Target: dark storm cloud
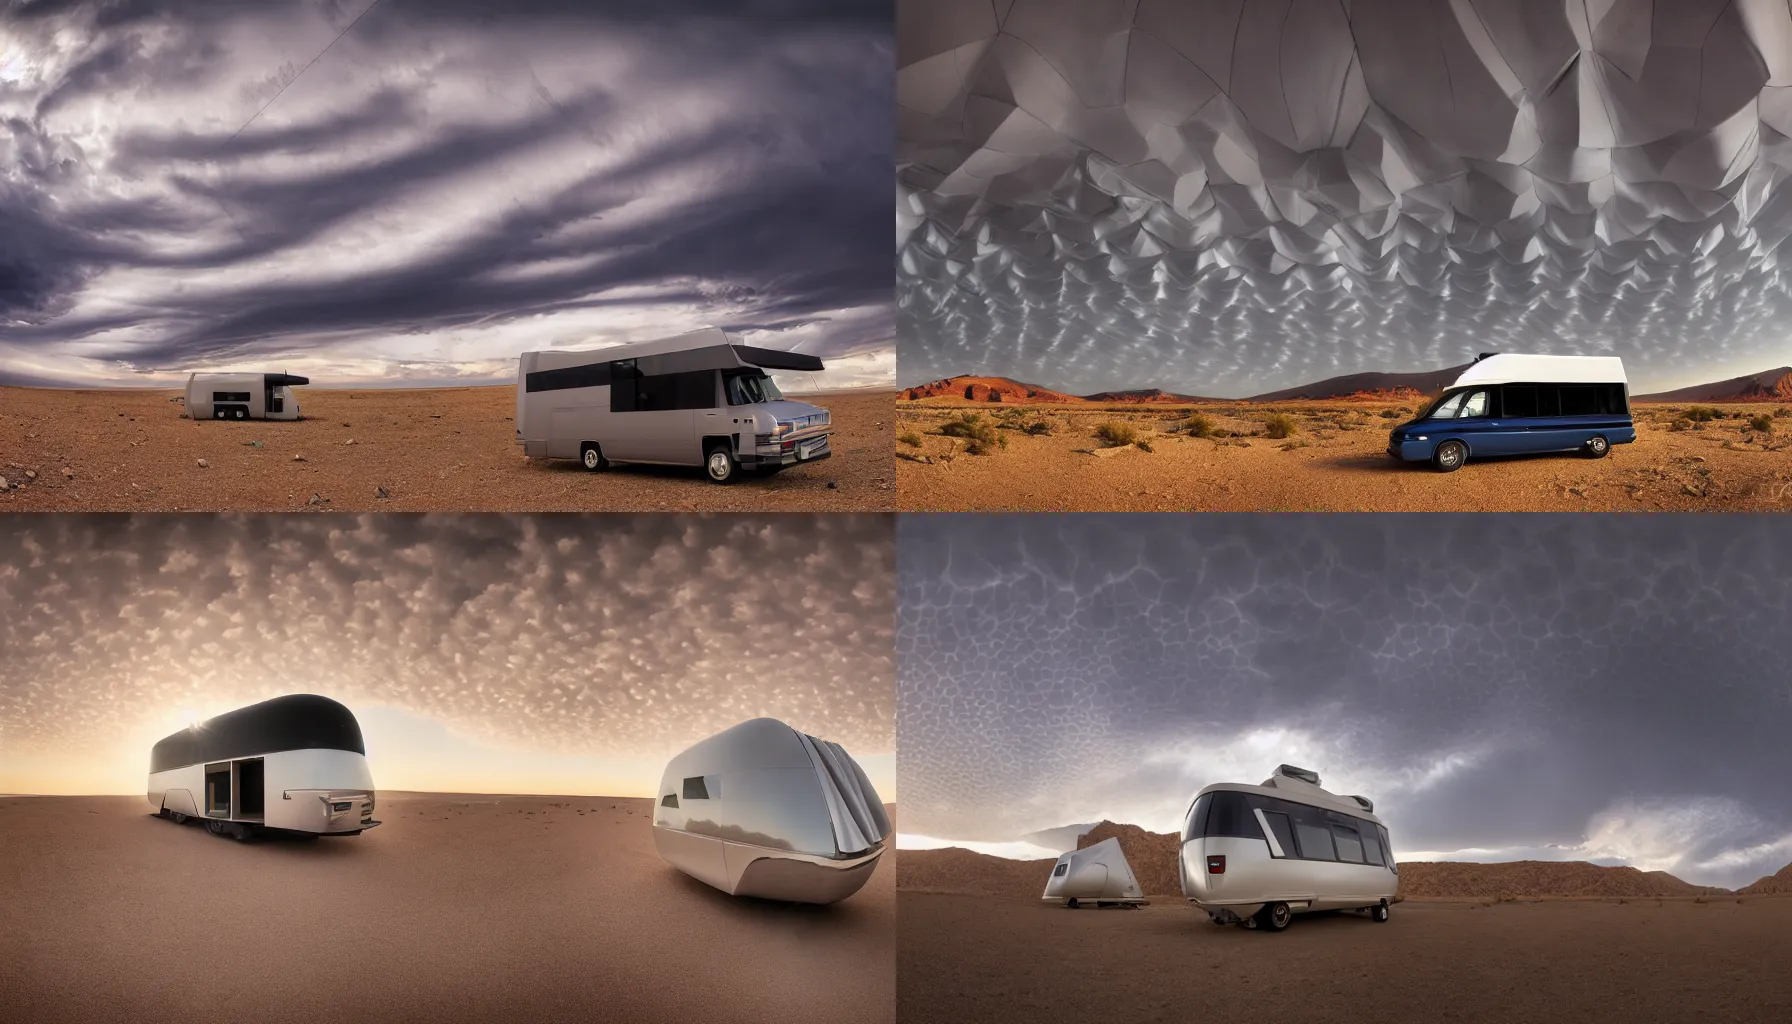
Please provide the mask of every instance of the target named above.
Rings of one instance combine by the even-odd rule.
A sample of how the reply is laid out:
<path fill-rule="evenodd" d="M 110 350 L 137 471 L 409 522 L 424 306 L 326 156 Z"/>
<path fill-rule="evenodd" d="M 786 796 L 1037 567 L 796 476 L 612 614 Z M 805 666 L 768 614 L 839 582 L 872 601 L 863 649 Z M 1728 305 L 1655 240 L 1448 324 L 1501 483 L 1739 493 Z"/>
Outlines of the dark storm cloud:
<path fill-rule="evenodd" d="M 1403 851 L 1616 859 L 1738 885 L 1792 862 L 1792 805 L 1783 782 L 1792 770 L 1792 694 L 1781 649 L 1792 618 L 1792 539 L 1775 519 L 1740 517 L 1424 516 L 1362 517 L 1202 516 L 908 517 L 900 525 L 898 652 L 899 776 L 910 833 L 968 840 L 1008 841 L 1034 830 L 1109 816 L 1171 830 L 1197 788 L 1218 781 L 1258 782 L 1283 761 L 1317 769 L 1330 789 L 1373 797 Z"/>
<path fill-rule="evenodd" d="M 658 754 L 757 715 L 770 715 L 868 753 L 889 753 L 893 743 L 893 520 L 884 516 L 546 516 L 190 517 L 0 517 L 0 748 L 22 753 L 96 748 L 186 707 L 224 709 L 285 692 L 320 692 L 350 703 L 398 707 L 504 744 L 611 757 Z"/>
<path fill-rule="evenodd" d="M 1785 364 L 1792 290 L 1783 243 L 1792 230 L 1792 12 L 1780 1 L 1387 0 L 1355 4 L 1301 0 L 1148 0 L 1100 4 L 1077 0 L 907 0 L 898 23 L 899 330 L 903 384 L 959 373 L 1003 374 L 1080 394 L 1149 385 L 1203 395 L 1250 396 L 1349 372 L 1438 370 L 1491 350 L 1622 356 L 1648 392 Z"/>
<path fill-rule="evenodd" d="M 892 46 L 888 4 L 479 4 L 384 0 L 376 4 L 12 3 L 0 14 L 0 266 L 0 361 L 40 373 L 61 365 L 68 378 L 279 357 L 320 362 L 350 352 L 385 369 L 420 359 L 485 375 L 522 348 L 587 344 L 711 325 L 760 334 L 755 342 L 839 357 L 893 347 L 888 250 Z"/>

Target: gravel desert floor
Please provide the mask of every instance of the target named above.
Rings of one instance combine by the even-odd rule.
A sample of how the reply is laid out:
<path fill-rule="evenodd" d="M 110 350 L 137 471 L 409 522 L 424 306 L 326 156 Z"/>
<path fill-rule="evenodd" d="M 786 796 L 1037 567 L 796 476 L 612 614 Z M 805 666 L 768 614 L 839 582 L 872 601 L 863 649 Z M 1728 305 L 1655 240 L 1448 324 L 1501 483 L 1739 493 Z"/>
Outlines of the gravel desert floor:
<path fill-rule="evenodd" d="M 836 431 L 831 458 L 765 478 L 745 477 L 730 486 L 713 485 L 696 468 L 620 467 L 593 475 L 572 461 L 528 461 L 514 441 L 514 386 L 369 391 L 299 389 L 305 420 L 286 422 L 191 421 L 181 417 L 176 391 L 0 388 L 0 476 L 15 486 L 0 488 L 0 512 L 15 511 L 889 511 L 895 506 L 893 391 L 796 396 L 831 410 Z"/>
<path fill-rule="evenodd" d="M 113 1021 L 152 1022 L 763 1021 L 891 1021 L 894 998 L 894 872 L 884 863 L 859 894 L 826 908 L 727 897 L 663 864 L 652 847 L 650 800 L 381 793 L 376 815 L 384 823 L 359 837 L 241 844 L 150 816 L 142 797 L 0 797 L 0 1018 L 12 1023 Z"/>
<path fill-rule="evenodd" d="M 927 400 L 898 402 L 896 447 L 899 506 L 903 511 L 1792 511 L 1792 408 L 1772 405 L 1637 406 L 1638 440 L 1597 461 L 1571 454 L 1473 460 L 1454 473 L 1439 473 L 1426 464 L 1398 464 L 1385 454 L 1388 429 L 1412 415 L 1414 407 L 1353 401 L 1242 406 L 1119 406 L 1008 405 Z M 1273 417 L 1287 417 L 1271 431 Z"/>
<path fill-rule="evenodd" d="M 1268 1022 L 1642 1022 L 1781 1021 L 1792 1018 L 1792 897 L 1770 897 L 1610 901 L 1474 902 L 1401 902 L 1384 925 L 1357 914 L 1300 916 L 1281 934 L 1216 926 L 1178 899 L 1161 899 L 1140 910 L 1069 910 L 1037 901 L 902 891 L 898 896 L 898 1019 L 905 1022 L 1013 1022 L 1246 1020 Z"/>

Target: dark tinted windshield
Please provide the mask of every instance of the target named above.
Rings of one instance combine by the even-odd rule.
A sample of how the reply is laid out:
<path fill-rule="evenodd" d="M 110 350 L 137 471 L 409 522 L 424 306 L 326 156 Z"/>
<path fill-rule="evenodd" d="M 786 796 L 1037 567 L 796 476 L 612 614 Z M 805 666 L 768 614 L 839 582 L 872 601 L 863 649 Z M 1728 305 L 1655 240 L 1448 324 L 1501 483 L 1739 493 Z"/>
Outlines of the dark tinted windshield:
<path fill-rule="evenodd" d="M 783 396 L 771 378 L 763 374 L 735 374 L 726 377 L 727 399 L 730 405 L 745 405 L 780 400 Z"/>

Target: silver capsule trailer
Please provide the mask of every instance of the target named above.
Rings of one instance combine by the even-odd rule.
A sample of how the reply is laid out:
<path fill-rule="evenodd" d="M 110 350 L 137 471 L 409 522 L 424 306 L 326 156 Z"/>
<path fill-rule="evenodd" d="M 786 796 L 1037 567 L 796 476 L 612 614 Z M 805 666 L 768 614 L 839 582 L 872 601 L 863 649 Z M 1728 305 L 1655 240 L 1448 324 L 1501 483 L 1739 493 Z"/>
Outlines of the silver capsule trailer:
<path fill-rule="evenodd" d="M 1110 837 L 1092 845 L 1063 854 L 1055 864 L 1047 881 L 1042 899 L 1047 902 L 1060 902 L 1073 910 L 1088 903 L 1099 907 L 1144 905 L 1146 900 L 1117 838 Z"/>
<path fill-rule="evenodd" d="M 681 335 L 598 350 L 525 352 L 518 359 L 516 440 L 528 458 L 578 459 L 587 470 L 600 471 L 617 462 L 702 467 L 713 482 L 732 483 L 742 470 L 766 474 L 830 457 L 831 415 L 825 408 L 785 399 L 766 370 L 819 371 L 824 365 L 816 356 L 740 345 L 721 330 L 712 328 Z"/>
<path fill-rule="evenodd" d="M 1362 910 L 1377 922 L 1386 921 L 1397 891 L 1397 870 L 1385 825 L 1374 815 L 1372 801 L 1362 796 L 1340 796 L 1324 790 L 1316 773 L 1284 764 L 1260 785 L 1220 783 L 1201 790 L 1185 815 L 1179 859 L 1180 882 L 1185 898 L 1219 924 L 1236 923 L 1278 931 L 1288 926 L 1293 914 L 1325 910 Z"/>
<path fill-rule="evenodd" d="M 187 384 L 184 399 L 184 415 L 192 419 L 277 420 L 297 420 L 301 418 L 299 404 L 291 388 L 310 384 L 307 377 L 278 373 L 192 373 Z"/>
<path fill-rule="evenodd" d="M 356 835 L 381 823 L 373 819 L 375 793 L 358 721 L 344 705 L 321 696 L 295 693 L 232 711 L 185 728 L 157 742 L 152 749 L 147 798 L 158 816 L 183 824 L 197 820 L 214 834 L 247 840 L 265 832 L 306 837 Z"/>
<path fill-rule="evenodd" d="M 664 773 L 652 825 L 655 848 L 670 865 L 730 895 L 820 904 L 838 902 L 857 892 L 871 876 L 892 829 L 885 809 L 864 771 L 840 745 L 804 734 L 775 718 L 749 720 L 700 742 L 671 759 Z"/>

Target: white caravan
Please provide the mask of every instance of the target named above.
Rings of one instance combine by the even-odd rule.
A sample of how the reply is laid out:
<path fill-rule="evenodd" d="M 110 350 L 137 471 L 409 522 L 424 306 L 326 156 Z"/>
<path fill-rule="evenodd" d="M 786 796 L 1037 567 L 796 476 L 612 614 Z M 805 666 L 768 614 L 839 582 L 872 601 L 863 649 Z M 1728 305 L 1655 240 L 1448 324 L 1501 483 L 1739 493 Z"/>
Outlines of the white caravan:
<path fill-rule="evenodd" d="M 664 860 L 688 875 L 732 895 L 821 904 L 837 902 L 857 892 L 871 876 L 892 828 L 883 804 L 863 771 L 840 745 L 806 735 L 773 718 L 749 720 L 700 742 L 673 758 L 665 770 L 653 819 L 654 845 Z"/>
<path fill-rule="evenodd" d="M 153 746 L 147 796 L 157 815 L 181 824 L 198 819 L 214 834 L 246 841 L 265 831 L 306 837 L 356 835 L 381 823 L 372 819 L 375 796 L 359 724 L 347 707 L 327 698 L 304 693 L 279 697 L 220 715 L 164 738 Z"/>
<path fill-rule="evenodd" d="M 830 457 L 831 418 L 827 409 L 785 399 L 765 370 L 820 371 L 824 364 L 815 356 L 740 345 L 721 330 L 711 328 L 674 337 L 598 350 L 524 352 L 518 360 L 516 438 L 527 457 L 577 459 L 591 472 L 617 462 L 703 467 L 714 482 L 730 483 L 744 470 L 768 473 Z"/>
<path fill-rule="evenodd" d="M 1075 909 L 1085 902 L 1092 902 L 1098 907 L 1143 905 L 1147 903 L 1117 838 L 1110 837 L 1087 847 L 1067 852 L 1060 857 L 1048 878 L 1042 899 L 1048 902 L 1064 902 L 1067 907 Z"/>
<path fill-rule="evenodd" d="M 1223 783 L 1201 789 L 1185 817 L 1179 861 L 1180 882 L 1185 897 L 1219 924 L 1239 923 L 1278 932 L 1287 926 L 1293 913 L 1327 910 L 1367 910 L 1374 921 L 1386 921 L 1397 890 L 1397 871 L 1385 826 L 1373 815 L 1373 804 L 1365 797 L 1335 795 L 1321 788 L 1316 773 L 1282 764 L 1262 785 Z"/>
<path fill-rule="evenodd" d="M 184 401 L 184 415 L 193 419 L 230 419 L 299 420 L 300 416 L 299 403 L 290 388 L 310 384 L 309 379 L 302 376 L 272 373 L 192 373 L 187 384 Z"/>

